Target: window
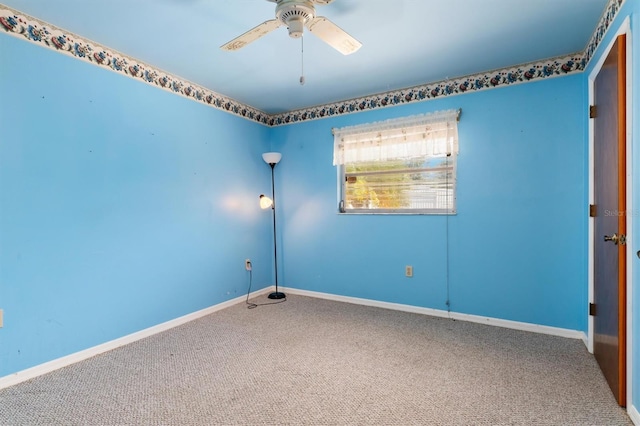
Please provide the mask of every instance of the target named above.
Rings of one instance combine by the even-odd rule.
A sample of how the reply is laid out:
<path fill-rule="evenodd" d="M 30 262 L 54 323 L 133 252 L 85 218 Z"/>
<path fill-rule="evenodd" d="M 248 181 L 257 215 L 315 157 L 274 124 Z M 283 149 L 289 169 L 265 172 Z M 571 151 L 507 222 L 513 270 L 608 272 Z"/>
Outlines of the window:
<path fill-rule="evenodd" d="M 334 130 L 334 165 L 338 165 L 339 193 L 339 211 L 343 213 L 402 213 L 425 214 L 456 214 L 456 166 L 458 150 L 457 122 L 460 110 L 449 110 L 430 114 L 349 127 Z"/>

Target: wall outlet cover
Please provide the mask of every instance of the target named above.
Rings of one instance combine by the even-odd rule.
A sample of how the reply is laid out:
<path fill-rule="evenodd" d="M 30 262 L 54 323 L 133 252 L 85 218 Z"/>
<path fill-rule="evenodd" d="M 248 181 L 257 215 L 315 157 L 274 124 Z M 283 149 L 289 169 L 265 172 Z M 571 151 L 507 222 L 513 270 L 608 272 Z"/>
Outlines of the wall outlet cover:
<path fill-rule="evenodd" d="M 409 265 L 408 264 L 405 268 L 405 273 L 406 277 L 412 277 L 413 275 L 413 267 Z"/>

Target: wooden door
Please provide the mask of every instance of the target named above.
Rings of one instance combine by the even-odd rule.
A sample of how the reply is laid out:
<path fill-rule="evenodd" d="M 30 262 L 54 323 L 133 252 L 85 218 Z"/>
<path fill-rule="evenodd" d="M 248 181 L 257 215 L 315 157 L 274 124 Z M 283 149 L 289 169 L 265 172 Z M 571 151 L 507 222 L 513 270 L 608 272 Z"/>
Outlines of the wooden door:
<path fill-rule="evenodd" d="M 594 85 L 595 114 L 594 123 L 594 193 L 595 211 L 594 234 L 594 322 L 594 354 L 618 403 L 622 406 L 626 405 L 626 218 L 626 124 L 625 97 L 626 72 L 625 53 L 626 49 L 625 36 L 621 34 L 616 41 L 597 76 Z"/>

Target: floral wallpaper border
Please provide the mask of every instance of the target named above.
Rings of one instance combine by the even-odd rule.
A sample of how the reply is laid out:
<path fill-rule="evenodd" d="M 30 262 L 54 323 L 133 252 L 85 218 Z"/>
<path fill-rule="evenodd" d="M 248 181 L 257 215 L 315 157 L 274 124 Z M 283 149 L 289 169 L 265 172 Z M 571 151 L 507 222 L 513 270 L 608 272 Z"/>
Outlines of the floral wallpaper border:
<path fill-rule="evenodd" d="M 585 50 L 571 55 L 502 69 L 373 95 L 272 115 L 155 68 L 45 23 L 0 4 L 0 29 L 7 33 L 86 61 L 204 104 L 268 126 L 276 126 L 416 102 L 554 77 L 584 71 L 625 0 L 610 0 Z"/>
<path fill-rule="evenodd" d="M 583 53 L 583 61 L 586 66 L 590 61 L 592 57 L 607 31 L 623 4 L 627 0 L 609 0 L 608 4 L 585 50 Z"/>
<path fill-rule="evenodd" d="M 271 115 L 200 86 L 153 67 L 92 42 L 87 41 L 78 36 L 37 20 L 0 4 L 0 31 L 4 30 L 8 34 L 19 37 L 40 45 L 125 75 L 171 92 L 219 109 L 267 125 Z"/>
<path fill-rule="evenodd" d="M 268 122 L 269 126 L 275 126 L 345 114 L 404 104 L 494 88 L 559 76 L 578 71 L 584 70 L 583 58 L 582 54 L 578 53 L 574 55 L 490 72 L 403 89 L 330 104 L 297 110 L 271 116 Z"/>

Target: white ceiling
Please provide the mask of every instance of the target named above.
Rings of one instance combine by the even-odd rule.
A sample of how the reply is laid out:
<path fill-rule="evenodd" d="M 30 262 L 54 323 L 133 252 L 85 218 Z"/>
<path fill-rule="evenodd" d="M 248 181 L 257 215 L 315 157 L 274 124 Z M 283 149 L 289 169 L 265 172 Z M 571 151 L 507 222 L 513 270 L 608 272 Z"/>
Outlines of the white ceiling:
<path fill-rule="evenodd" d="M 266 20 L 274 18 L 275 4 L 264 0 L 1 0 L 3 4 L 45 22 L 270 114 L 274 114 L 463 76 L 580 52 L 585 49 L 607 4 L 607 0 L 336 0 L 329 5 L 316 7 L 317 13 L 328 18 L 363 43 L 363 47 L 352 55 L 344 56 L 307 32 L 304 38 L 304 87 L 299 84 L 301 72 L 301 42 L 288 36 L 286 28 L 282 27 L 240 50 L 233 52 L 221 51 L 221 45 Z"/>

